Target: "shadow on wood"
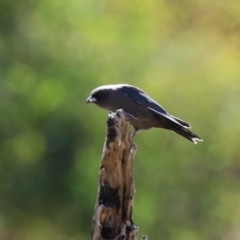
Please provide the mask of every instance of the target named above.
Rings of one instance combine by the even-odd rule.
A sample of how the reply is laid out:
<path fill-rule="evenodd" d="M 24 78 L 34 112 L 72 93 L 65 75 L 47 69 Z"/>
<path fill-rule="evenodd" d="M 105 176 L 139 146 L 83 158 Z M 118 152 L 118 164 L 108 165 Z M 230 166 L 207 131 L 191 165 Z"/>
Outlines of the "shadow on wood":
<path fill-rule="evenodd" d="M 103 150 L 103 153 L 100 166 L 99 179 L 99 186 L 93 221 L 91 240 L 105 240 L 109 239 L 122 240 L 137 240 L 137 235 L 138 227 L 134 224 L 132 219 L 133 213 L 135 188 L 134 187 L 133 164 L 136 151 L 136 147 L 131 136 L 130 129 L 130 124 L 125 115 L 123 110 L 117 110 L 116 113 L 109 113 L 107 124 L 107 132 Z"/>

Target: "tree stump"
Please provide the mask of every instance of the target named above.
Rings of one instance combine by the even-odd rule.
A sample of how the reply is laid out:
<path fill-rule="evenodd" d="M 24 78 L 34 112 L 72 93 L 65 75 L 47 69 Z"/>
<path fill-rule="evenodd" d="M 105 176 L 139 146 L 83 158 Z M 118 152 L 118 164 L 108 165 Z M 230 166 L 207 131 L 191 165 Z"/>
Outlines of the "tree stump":
<path fill-rule="evenodd" d="M 137 149 L 131 136 L 130 128 L 130 124 L 123 110 L 117 110 L 116 113 L 109 113 L 107 124 L 107 133 L 103 149 L 103 153 L 100 166 L 99 179 L 99 185 L 93 220 L 91 239 L 94 240 L 136 240 L 137 238 L 138 227 L 134 224 L 133 219 L 134 195 L 135 191 L 134 184 L 133 168 L 134 158 Z"/>

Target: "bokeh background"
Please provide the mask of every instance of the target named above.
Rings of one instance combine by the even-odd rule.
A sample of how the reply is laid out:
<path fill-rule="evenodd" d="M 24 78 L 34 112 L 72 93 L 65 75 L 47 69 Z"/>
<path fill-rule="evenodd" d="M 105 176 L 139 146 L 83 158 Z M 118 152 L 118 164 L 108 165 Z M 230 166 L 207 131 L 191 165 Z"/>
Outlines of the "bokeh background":
<path fill-rule="evenodd" d="M 123 1 L 103 0 L 74 0 L 70 1 L 54 0 L 30 0 L 20 1 L 0 0 L 0 240 L 70 240 L 89 239 L 97 189 L 99 164 L 105 136 L 107 113 L 93 105 L 85 105 L 84 101 L 92 89 L 102 84 L 128 83 L 142 88 L 172 114 L 191 123 L 195 132 L 204 138 L 204 142 L 196 145 L 170 131 L 156 129 L 138 134 L 135 139 L 138 149 L 135 161 L 135 183 L 136 187 L 134 221 L 140 227 L 139 236 L 147 234 L 149 239 L 180 240 L 240 240 L 240 43 L 240 5 L 238 0 L 221 1 L 194 0 L 153 0 L 149 1 L 139 0 Z"/>

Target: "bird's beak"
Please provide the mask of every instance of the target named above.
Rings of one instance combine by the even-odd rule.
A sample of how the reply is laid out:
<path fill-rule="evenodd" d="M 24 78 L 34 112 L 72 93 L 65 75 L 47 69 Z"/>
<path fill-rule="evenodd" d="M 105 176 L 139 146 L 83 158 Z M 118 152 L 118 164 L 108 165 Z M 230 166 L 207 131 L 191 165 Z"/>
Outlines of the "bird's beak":
<path fill-rule="evenodd" d="M 96 102 L 98 100 L 95 98 L 90 96 L 90 97 L 87 98 L 85 102 L 85 103 L 89 104 L 90 103 Z"/>

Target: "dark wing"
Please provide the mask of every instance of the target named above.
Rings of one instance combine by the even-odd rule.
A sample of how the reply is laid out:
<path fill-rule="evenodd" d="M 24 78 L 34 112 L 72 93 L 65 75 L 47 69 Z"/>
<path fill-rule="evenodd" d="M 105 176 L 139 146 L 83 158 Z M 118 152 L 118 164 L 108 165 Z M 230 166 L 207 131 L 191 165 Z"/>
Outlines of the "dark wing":
<path fill-rule="evenodd" d="M 129 85 L 123 85 L 117 90 L 120 92 L 123 94 L 124 94 L 136 104 L 138 104 L 148 109 L 154 113 L 155 114 L 162 118 L 162 117 L 166 118 L 172 122 L 176 123 L 176 124 L 186 128 L 190 128 L 191 126 L 187 123 L 182 120 L 168 114 L 162 106 L 161 106 L 149 96 L 144 92 L 140 89 Z"/>
<path fill-rule="evenodd" d="M 143 106 L 147 108 L 151 108 L 160 113 L 167 114 L 163 107 L 162 107 L 155 101 L 144 92 L 140 89 L 129 85 L 123 85 L 122 87 L 118 88 L 118 91 L 124 94 L 129 97 L 132 101 Z"/>

